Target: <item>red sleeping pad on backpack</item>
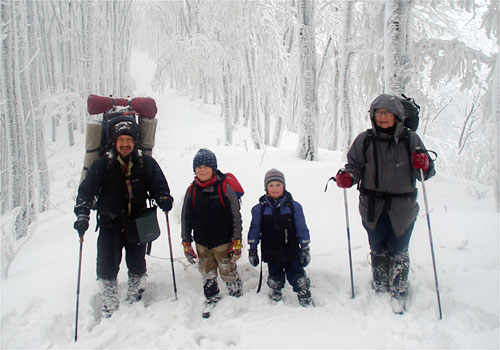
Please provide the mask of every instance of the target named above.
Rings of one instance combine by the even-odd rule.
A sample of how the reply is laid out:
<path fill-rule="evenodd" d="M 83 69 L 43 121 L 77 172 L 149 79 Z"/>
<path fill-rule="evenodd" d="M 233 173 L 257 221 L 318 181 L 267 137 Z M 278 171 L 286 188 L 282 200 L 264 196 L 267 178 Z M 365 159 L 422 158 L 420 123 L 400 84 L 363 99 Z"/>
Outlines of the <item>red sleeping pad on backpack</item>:
<path fill-rule="evenodd" d="M 157 108 L 156 103 L 154 99 L 149 97 L 136 97 L 129 100 L 125 98 L 116 98 L 104 97 L 90 94 L 88 98 L 87 103 L 88 112 L 92 115 L 97 114 L 103 113 L 111 109 L 115 106 L 119 106 L 126 107 L 130 105 L 132 109 L 136 111 L 139 115 L 146 118 L 151 119 L 155 118 L 157 112 Z"/>

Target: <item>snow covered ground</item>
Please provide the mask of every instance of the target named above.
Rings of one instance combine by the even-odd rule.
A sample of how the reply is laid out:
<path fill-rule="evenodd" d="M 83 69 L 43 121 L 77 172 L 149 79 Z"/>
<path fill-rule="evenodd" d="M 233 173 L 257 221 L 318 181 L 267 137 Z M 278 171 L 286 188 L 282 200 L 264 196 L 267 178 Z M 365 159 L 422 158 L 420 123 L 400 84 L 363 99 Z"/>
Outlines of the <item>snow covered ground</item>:
<path fill-rule="evenodd" d="M 348 190 L 355 298 L 351 297 L 343 192 L 332 182 L 325 194 L 325 183 L 345 163 L 340 153 L 320 150 L 320 161 L 308 162 L 295 158 L 295 136 L 286 134 L 281 149 L 254 150 L 246 129 L 237 130 L 233 147 L 223 147 L 223 126 L 218 106 L 206 105 L 168 90 L 162 95 L 152 93 L 149 84 L 154 68 L 143 53 L 135 53 L 132 68 L 137 83 L 136 96 L 147 95 L 155 98 L 159 107 L 157 141 L 154 153 L 168 179 L 175 201 L 170 221 L 178 299 L 174 295 L 165 218 L 161 215 L 162 236 L 154 243 L 151 256 L 147 258 L 149 279 L 143 302 L 130 305 L 124 303 L 127 277 L 124 262 L 119 275 L 119 286 L 122 303 L 111 319 L 99 320 L 97 289 L 95 278 L 96 241 L 97 233 L 88 230 L 83 247 L 78 343 L 74 342 L 76 289 L 79 246 L 77 233 L 71 228 L 75 218 L 72 211 L 84 153 L 84 135 L 78 135 L 76 146 L 68 148 L 63 141 L 48 146 L 52 209 L 40 215 L 32 230 L 32 237 L 25 242 L 11 266 L 8 279 L 1 281 L 1 348 L 327 348 L 499 348 L 499 218 L 494 209 L 492 189 L 439 171 L 427 184 L 427 188 L 443 315 L 443 319 L 439 320 L 428 232 L 423 201 L 420 194 L 421 210 L 410 245 L 411 270 L 410 275 L 411 293 L 407 312 L 403 316 L 392 314 L 388 297 L 375 295 L 371 289 L 367 238 L 357 211 L 357 190 Z M 306 269 L 312 283 L 312 294 L 317 307 L 307 309 L 300 306 L 289 284 L 285 289 L 283 302 L 275 304 L 268 299 L 265 283 L 260 294 L 255 294 L 260 271 L 247 263 L 247 246 L 237 265 L 244 283 L 244 296 L 238 299 L 227 296 L 225 286 L 219 281 L 223 298 L 208 321 L 200 317 L 203 307 L 202 281 L 196 267 L 188 264 L 181 250 L 179 214 L 184 192 L 192 179 L 192 158 L 200 147 L 210 148 L 216 153 L 220 170 L 234 172 L 246 191 L 242 206 L 245 239 L 250 219 L 250 210 L 263 192 L 263 175 L 269 168 L 276 167 L 285 173 L 288 189 L 303 206 L 311 235 L 312 262 Z M 95 216 L 90 225 L 95 227 Z"/>

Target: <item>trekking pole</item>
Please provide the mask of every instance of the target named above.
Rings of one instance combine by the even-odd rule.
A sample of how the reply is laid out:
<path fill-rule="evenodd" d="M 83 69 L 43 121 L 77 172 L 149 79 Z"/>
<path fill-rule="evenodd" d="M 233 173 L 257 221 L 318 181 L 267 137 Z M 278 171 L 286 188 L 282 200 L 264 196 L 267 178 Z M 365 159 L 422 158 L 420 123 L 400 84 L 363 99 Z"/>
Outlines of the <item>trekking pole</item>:
<path fill-rule="evenodd" d="M 346 228 L 347 232 L 348 250 L 349 259 L 350 271 L 351 295 L 351 299 L 355 297 L 354 289 L 353 276 L 352 258 L 351 247 L 350 231 L 349 218 L 348 210 L 347 193 L 346 188 L 343 188 L 344 201 L 345 207 L 345 212 Z M 327 190 L 328 182 L 333 179 L 336 183 L 336 179 L 335 177 L 331 177 L 328 181 L 325 188 L 325 193 Z"/>
<path fill-rule="evenodd" d="M 347 232 L 348 248 L 349 259 L 350 269 L 351 294 L 351 298 L 355 297 L 354 291 L 353 274 L 352 260 L 351 245 L 350 232 L 349 217 L 348 210 L 347 193 L 346 188 L 343 188 L 344 200 L 345 208 L 346 228 Z"/>
<path fill-rule="evenodd" d="M 174 265 L 173 260 L 173 256 L 171 240 L 170 226 L 169 221 L 169 217 L 167 212 L 165 212 L 167 226 L 168 234 L 168 238 L 170 254 L 171 265 L 172 271 L 173 283 L 175 298 L 176 301 L 177 299 L 177 290 L 175 276 Z"/>
<path fill-rule="evenodd" d="M 429 236 L 431 252 L 433 265 L 435 284 L 437 299 L 439 311 L 439 315 L 440 321 L 442 318 L 442 313 L 438 283 L 436 264 L 434 250 L 430 220 L 427 198 L 426 193 L 425 183 L 423 170 L 419 169 L 421 177 L 421 181 L 423 193 L 425 207 Z"/>
<path fill-rule="evenodd" d="M 259 278 L 258 287 L 256 293 L 257 295 L 260 292 L 262 284 L 262 260 L 261 258 L 260 265 L 260 274 Z"/>
<path fill-rule="evenodd" d="M 75 327 L 75 332 L 74 341 L 77 342 L 78 334 L 78 323 L 79 305 L 80 285 L 81 274 L 82 254 L 83 240 L 83 236 L 80 236 L 79 257 L 78 274 L 77 281 L 76 302 L 76 306 Z"/>

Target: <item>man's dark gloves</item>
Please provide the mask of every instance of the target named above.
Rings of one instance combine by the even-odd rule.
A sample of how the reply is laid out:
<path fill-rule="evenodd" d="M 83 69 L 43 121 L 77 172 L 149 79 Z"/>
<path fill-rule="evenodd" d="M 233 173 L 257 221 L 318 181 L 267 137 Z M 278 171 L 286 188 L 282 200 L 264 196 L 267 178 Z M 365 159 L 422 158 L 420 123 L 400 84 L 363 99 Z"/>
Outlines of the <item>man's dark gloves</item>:
<path fill-rule="evenodd" d="M 75 220 L 74 226 L 75 230 L 77 230 L 80 237 L 82 237 L 85 233 L 89 226 L 89 216 L 84 214 L 79 214 L 76 221 Z"/>
<path fill-rule="evenodd" d="M 310 247 L 308 246 L 306 246 L 302 248 L 300 252 L 300 261 L 303 267 L 306 267 L 310 262 L 311 258 L 310 251 Z"/>
<path fill-rule="evenodd" d="M 159 198 L 157 202 L 158 205 L 163 211 L 168 212 L 172 209 L 173 199 L 172 197 L 168 195 L 169 196 L 163 196 Z"/>
<path fill-rule="evenodd" d="M 253 266 L 255 267 L 258 266 L 259 263 L 259 259 L 257 249 L 250 249 L 249 252 L 249 263 Z"/>

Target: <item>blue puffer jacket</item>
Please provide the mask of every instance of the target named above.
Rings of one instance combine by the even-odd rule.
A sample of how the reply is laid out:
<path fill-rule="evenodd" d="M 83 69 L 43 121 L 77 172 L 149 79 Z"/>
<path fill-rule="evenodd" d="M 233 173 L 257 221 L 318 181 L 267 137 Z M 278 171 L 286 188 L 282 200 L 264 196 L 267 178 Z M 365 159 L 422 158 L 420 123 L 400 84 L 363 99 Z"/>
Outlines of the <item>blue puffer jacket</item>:
<path fill-rule="evenodd" d="M 301 247 L 307 246 L 310 241 L 310 234 L 305 219 L 302 207 L 298 202 L 294 201 L 290 193 L 285 191 L 284 195 L 276 200 L 266 195 L 261 197 L 258 204 L 252 208 L 252 219 L 248 235 L 248 242 L 251 249 L 256 249 L 262 239 L 262 257 L 264 262 L 279 262 L 283 263 L 297 258 Z"/>

